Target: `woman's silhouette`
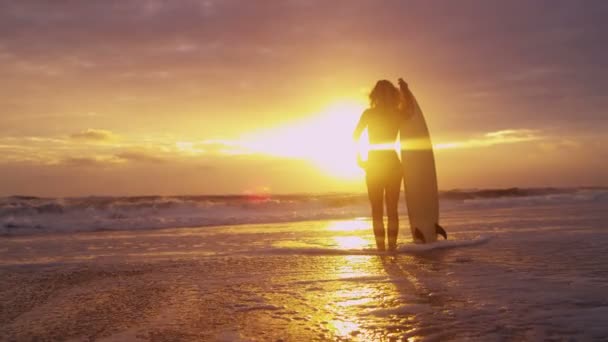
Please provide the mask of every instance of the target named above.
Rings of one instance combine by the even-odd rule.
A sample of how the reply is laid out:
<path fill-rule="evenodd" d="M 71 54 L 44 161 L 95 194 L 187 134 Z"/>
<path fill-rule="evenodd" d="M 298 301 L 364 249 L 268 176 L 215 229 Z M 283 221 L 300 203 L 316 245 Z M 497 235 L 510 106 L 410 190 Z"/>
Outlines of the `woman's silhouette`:
<path fill-rule="evenodd" d="M 370 107 L 363 112 L 354 133 L 354 137 L 357 141 L 364 129 L 368 129 L 370 149 L 368 155 L 367 163 L 360 163 L 366 172 L 366 181 L 373 219 L 373 227 L 377 248 L 385 251 L 385 232 L 383 216 L 385 202 L 388 221 L 388 250 L 395 250 L 399 228 L 398 204 L 399 200 L 403 169 L 395 146 L 396 140 L 402 124 L 411 111 L 408 96 L 407 84 L 400 78 L 399 83 L 401 91 L 388 80 L 382 80 L 378 81 L 369 96 L 370 100 Z"/>

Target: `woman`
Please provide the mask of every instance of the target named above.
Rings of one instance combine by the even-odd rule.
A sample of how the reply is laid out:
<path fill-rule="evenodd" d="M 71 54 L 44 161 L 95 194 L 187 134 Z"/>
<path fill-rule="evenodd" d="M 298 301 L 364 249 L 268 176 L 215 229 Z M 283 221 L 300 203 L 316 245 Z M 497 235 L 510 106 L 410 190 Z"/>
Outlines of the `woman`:
<path fill-rule="evenodd" d="M 366 127 L 368 131 L 370 148 L 367 162 L 362 166 L 366 172 L 366 182 L 372 211 L 373 227 L 377 248 L 385 251 L 385 232 L 383 216 L 385 202 L 388 221 L 388 250 L 395 251 L 399 227 L 398 206 L 402 177 L 402 165 L 395 147 L 396 140 L 402 124 L 407 118 L 411 111 L 411 101 L 407 101 L 409 93 L 405 82 L 399 78 L 400 91 L 389 80 L 382 80 L 378 81 L 369 96 L 370 100 L 370 107 L 363 112 L 354 133 L 354 139 L 359 140 L 361 134 Z"/>

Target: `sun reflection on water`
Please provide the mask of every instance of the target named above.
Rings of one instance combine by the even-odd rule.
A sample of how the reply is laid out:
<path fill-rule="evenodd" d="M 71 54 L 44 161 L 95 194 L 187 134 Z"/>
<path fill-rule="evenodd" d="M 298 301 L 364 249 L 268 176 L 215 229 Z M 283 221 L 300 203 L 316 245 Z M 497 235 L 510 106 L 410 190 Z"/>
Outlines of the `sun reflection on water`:
<path fill-rule="evenodd" d="M 355 220 L 341 221 L 331 222 L 327 229 L 330 231 L 341 231 L 345 232 L 348 231 L 352 231 L 365 230 L 370 228 L 370 224 L 369 221 L 356 219 Z"/>
<path fill-rule="evenodd" d="M 340 337 L 353 336 L 357 334 L 359 328 L 359 324 L 353 322 L 333 320 L 329 322 L 330 324 L 330 328 L 336 335 Z"/>
<path fill-rule="evenodd" d="M 335 242 L 337 248 L 346 250 L 353 249 L 362 249 L 368 246 L 370 242 L 363 238 L 356 236 L 340 236 L 338 237 L 334 237 Z"/>
<path fill-rule="evenodd" d="M 375 253 L 373 236 L 369 220 L 344 220 L 317 226 L 315 230 L 296 241 L 290 237 L 289 241 L 274 242 L 273 246 L 281 248 L 289 248 L 313 255 L 308 261 L 315 264 L 305 275 L 305 279 L 287 287 L 286 293 L 277 292 L 278 302 L 294 312 L 294 322 L 309 322 L 309 331 L 313 331 L 320 340 L 386 341 L 395 340 L 418 340 L 418 330 L 417 313 L 409 311 L 420 303 L 416 300 L 417 286 L 416 278 L 410 279 L 409 265 L 413 261 L 404 257 L 390 257 Z M 297 332 L 298 326 L 294 323 L 293 327 Z M 272 315 L 283 315 L 277 312 Z"/>
<path fill-rule="evenodd" d="M 374 292 L 371 288 L 361 288 L 360 289 L 348 290 L 343 290 L 336 292 L 335 296 L 340 299 L 345 299 L 336 303 L 338 306 L 345 307 L 353 307 L 366 304 L 372 301 Z"/>
<path fill-rule="evenodd" d="M 363 249 L 371 246 L 371 242 L 369 240 L 357 235 L 350 235 L 346 236 L 333 236 L 333 244 L 337 249 L 350 250 Z M 332 222 L 328 225 L 327 230 L 333 232 L 343 232 L 345 233 L 350 232 L 354 233 L 358 231 L 369 229 L 369 222 L 365 220 L 360 220 L 356 219 L 354 220 L 340 221 Z"/>

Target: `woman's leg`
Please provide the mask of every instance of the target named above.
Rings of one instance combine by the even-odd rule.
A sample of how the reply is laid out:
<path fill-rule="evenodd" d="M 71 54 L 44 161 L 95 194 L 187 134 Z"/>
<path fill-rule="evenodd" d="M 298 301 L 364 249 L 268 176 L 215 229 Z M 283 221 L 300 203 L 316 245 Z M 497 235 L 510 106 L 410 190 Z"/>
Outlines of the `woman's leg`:
<path fill-rule="evenodd" d="M 370 201 L 372 214 L 373 226 L 373 230 L 377 247 L 380 250 L 385 250 L 385 232 L 383 218 L 383 211 L 384 207 L 383 203 L 384 191 L 384 185 L 380 176 L 371 171 L 367 171 L 366 180 L 368 191 L 368 196 Z"/>
<path fill-rule="evenodd" d="M 387 181 L 385 193 L 386 195 L 386 203 L 388 222 L 388 244 L 389 250 L 395 250 L 399 229 L 399 221 L 398 208 L 402 178 L 402 168 L 400 166 L 393 171 Z"/>

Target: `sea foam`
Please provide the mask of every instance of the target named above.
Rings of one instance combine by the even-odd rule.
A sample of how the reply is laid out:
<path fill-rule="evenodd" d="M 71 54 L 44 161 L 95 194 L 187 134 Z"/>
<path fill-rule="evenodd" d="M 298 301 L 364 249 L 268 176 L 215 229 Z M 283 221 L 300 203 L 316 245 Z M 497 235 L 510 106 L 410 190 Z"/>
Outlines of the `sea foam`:
<path fill-rule="evenodd" d="M 233 196 L 167 196 L 50 198 L 15 196 L 0 198 L 0 235 L 16 235 L 61 232 L 152 229 L 178 227 L 191 227 L 305 221 L 310 220 L 343 219 L 369 216 L 369 203 L 365 194 L 327 194 L 323 195 Z M 482 208 L 527 206 L 533 205 L 608 201 L 608 190 L 603 188 L 549 189 L 514 189 L 492 190 L 456 190 L 441 192 L 441 211 Z"/>

